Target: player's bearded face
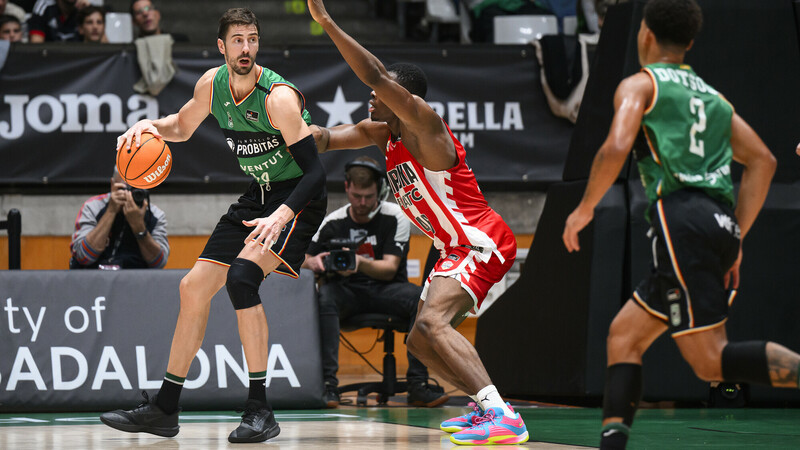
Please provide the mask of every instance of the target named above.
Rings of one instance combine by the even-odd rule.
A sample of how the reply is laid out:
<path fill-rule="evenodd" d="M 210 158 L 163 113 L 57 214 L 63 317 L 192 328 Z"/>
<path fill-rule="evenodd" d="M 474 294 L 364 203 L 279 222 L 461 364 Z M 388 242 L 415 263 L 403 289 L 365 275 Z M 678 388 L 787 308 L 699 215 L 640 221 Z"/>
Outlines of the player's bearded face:
<path fill-rule="evenodd" d="M 238 75 L 247 75 L 253 69 L 255 62 L 255 57 L 259 47 L 259 37 L 255 26 L 234 26 L 229 34 L 229 36 L 225 43 L 226 64 Z"/>

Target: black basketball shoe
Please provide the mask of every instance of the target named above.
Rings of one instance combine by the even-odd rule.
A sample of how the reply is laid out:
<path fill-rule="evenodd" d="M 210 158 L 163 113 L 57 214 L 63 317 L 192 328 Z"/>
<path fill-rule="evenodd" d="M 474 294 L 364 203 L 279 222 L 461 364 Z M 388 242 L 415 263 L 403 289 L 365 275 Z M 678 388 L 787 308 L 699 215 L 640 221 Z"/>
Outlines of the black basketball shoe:
<path fill-rule="evenodd" d="M 407 401 L 409 405 L 423 407 L 435 407 L 443 404 L 449 400 L 449 396 L 445 394 L 443 390 L 438 386 L 431 386 L 424 382 L 409 382 Z"/>
<path fill-rule="evenodd" d="M 256 400 L 248 399 L 245 405 L 241 423 L 238 428 L 232 431 L 228 438 L 229 442 L 236 443 L 247 443 L 262 442 L 274 437 L 280 433 L 280 428 L 276 421 L 272 410 L 265 404 Z"/>
<path fill-rule="evenodd" d="M 101 422 L 111 427 L 122 431 L 131 432 L 144 432 L 166 437 L 172 437 L 178 434 L 179 430 L 178 417 L 181 409 L 179 408 L 171 414 L 164 413 L 156 404 L 156 395 L 151 400 L 145 390 L 142 393 L 145 401 L 135 408 L 131 410 L 122 410 L 120 409 L 109 412 L 103 413 L 100 417 Z"/>

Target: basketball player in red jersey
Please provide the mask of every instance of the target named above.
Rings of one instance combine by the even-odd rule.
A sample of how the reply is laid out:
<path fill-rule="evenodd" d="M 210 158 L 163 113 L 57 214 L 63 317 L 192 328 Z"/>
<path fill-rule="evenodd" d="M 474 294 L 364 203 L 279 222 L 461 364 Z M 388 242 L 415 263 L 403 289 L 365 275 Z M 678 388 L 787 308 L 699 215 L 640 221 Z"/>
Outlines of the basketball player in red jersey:
<path fill-rule="evenodd" d="M 339 28 L 327 13 L 322 0 L 307 0 L 311 15 L 328 34 L 356 75 L 371 88 L 370 118 L 354 125 L 342 125 L 328 129 L 312 127 L 320 150 L 361 148 L 374 145 L 384 150 L 389 182 L 395 198 L 411 221 L 431 239 L 442 255 L 425 283 L 415 324 L 408 337 L 408 349 L 429 367 L 475 399 L 472 412 L 442 423 L 442 430 L 455 432 L 450 439 L 457 444 L 508 444 L 525 442 L 529 436 L 520 415 L 504 402 L 493 385 L 474 347 L 454 327 L 462 322 L 467 312 L 478 308 L 492 285 L 500 280 L 512 265 L 516 254 L 516 242 L 512 232 L 499 215 L 488 206 L 465 159 L 465 152 L 446 124 L 423 99 L 428 84 L 421 70 L 410 64 L 396 64 L 386 69 L 380 61 Z"/>

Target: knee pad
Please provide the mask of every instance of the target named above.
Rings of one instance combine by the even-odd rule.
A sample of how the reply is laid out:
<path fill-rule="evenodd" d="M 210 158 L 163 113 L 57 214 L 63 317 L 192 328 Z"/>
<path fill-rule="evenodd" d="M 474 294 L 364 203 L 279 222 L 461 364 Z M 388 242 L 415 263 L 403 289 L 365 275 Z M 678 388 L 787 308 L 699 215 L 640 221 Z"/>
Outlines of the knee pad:
<path fill-rule="evenodd" d="M 733 342 L 729 343 L 723 348 L 721 362 L 724 381 L 733 382 L 752 382 L 767 385 L 771 385 L 766 350 L 767 341 L 748 341 L 746 342 Z"/>
<path fill-rule="evenodd" d="M 249 260 L 240 258 L 236 258 L 232 263 L 228 271 L 226 285 L 227 290 L 234 309 L 239 310 L 250 308 L 262 304 L 258 292 L 259 287 L 264 278 L 263 270 L 255 263 Z"/>
<path fill-rule="evenodd" d="M 642 367 L 640 364 L 626 363 L 619 363 L 608 367 L 606 378 L 603 402 L 603 418 L 614 417 L 619 417 L 623 418 L 623 423 L 630 428 L 642 394 Z"/>

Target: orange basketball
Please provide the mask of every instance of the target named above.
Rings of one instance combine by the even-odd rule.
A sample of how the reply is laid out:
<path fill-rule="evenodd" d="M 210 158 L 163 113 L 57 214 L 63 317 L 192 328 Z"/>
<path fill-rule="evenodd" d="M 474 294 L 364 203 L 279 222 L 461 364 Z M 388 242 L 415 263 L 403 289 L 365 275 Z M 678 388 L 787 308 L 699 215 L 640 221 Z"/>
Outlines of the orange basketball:
<path fill-rule="evenodd" d="M 135 188 L 148 189 L 152 188 L 163 182 L 171 171 L 172 163 L 171 151 L 164 141 L 149 133 L 141 133 L 141 144 L 137 146 L 133 145 L 128 149 L 124 148 L 120 149 L 117 154 L 116 164 L 119 172 L 124 181 Z"/>

